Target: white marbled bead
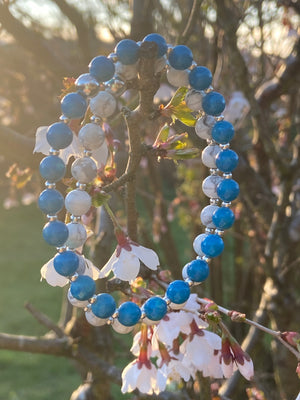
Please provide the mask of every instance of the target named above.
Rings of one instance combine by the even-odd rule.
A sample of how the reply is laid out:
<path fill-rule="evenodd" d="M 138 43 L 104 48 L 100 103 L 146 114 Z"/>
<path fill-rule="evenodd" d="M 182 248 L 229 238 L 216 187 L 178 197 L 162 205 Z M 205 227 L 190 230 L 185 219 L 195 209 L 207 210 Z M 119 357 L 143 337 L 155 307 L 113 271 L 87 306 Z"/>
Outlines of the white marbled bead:
<path fill-rule="evenodd" d="M 162 71 L 166 65 L 167 61 L 166 56 L 164 56 L 159 58 L 155 61 L 154 66 L 154 73 L 158 73 Z"/>
<path fill-rule="evenodd" d="M 134 79 L 137 77 L 138 73 L 138 62 L 134 64 L 130 65 L 125 65 L 118 61 L 118 62 L 115 63 L 115 74 L 121 78 L 125 81 L 129 81 Z"/>
<path fill-rule="evenodd" d="M 90 209 L 91 205 L 91 198 L 89 194 L 83 190 L 75 189 L 68 193 L 65 199 L 65 206 L 67 210 L 69 213 L 74 215 L 75 216 L 80 216 L 84 214 Z"/>
<path fill-rule="evenodd" d="M 200 92 L 193 89 L 188 91 L 185 97 L 185 101 L 188 108 L 189 108 L 193 111 L 197 111 L 201 110 L 202 106 L 202 96 Z"/>
<path fill-rule="evenodd" d="M 102 118 L 107 118 L 111 116 L 115 111 L 116 107 L 116 100 L 113 95 L 109 93 L 106 91 L 100 91 L 95 97 L 90 100 L 90 108 L 92 113 L 96 116 Z"/>
<path fill-rule="evenodd" d="M 89 303 L 86 299 L 86 301 L 81 301 L 73 297 L 69 288 L 67 295 L 67 297 L 69 301 L 73 306 L 82 308 L 86 307 Z"/>
<path fill-rule="evenodd" d="M 211 140 L 212 136 L 211 135 L 211 130 L 214 125 L 216 122 L 213 116 L 207 115 L 205 115 L 205 116 L 198 119 L 195 125 L 195 131 L 197 135 L 198 136 L 203 139 L 207 140 Z"/>
<path fill-rule="evenodd" d="M 186 302 L 179 304 L 171 302 L 169 305 L 170 308 L 174 310 L 179 310 L 183 308 L 186 304 Z"/>
<path fill-rule="evenodd" d="M 134 326 L 126 326 L 122 324 L 117 320 L 119 319 L 114 319 L 112 326 L 113 329 L 117 332 L 122 334 L 126 334 L 130 332 L 134 329 Z"/>
<path fill-rule="evenodd" d="M 217 191 L 217 187 L 219 183 L 224 179 L 218 175 L 211 175 L 206 178 L 205 179 L 202 184 L 202 189 L 204 193 L 207 197 L 214 198 L 218 198 Z"/>
<path fill-rule="evenodd" d="M 183 86 L 188 87 L 189 85 L 189 78 L 188 80 L 189 74 L 189 70 L 177 70 L 171 67 L 170 67 L 167 72 L 167 79 L 168 81 L 172 86 L 179 87 Z"/>
<path fill-rule="evenodd" d="M 104 142 L 105 138 L 105 134 L 101 127 L 97 124 L 93 123 L 88 123 L 81 128 L 79 132 L 78 137 L 81 143 L 85 149 L 90 151 L 98 149 Z"/>
<path fill-rule="evenodd" d="M 95 326 L 102 326 L 106 324 L 107 319 L 100 318 L 95 315 L 91 310 L 87 311 L 85 313 L 86 320 L 92 325 Z"/>
<path fill-rule="evenodd" d="M 80 183 L 84 183 L 86 184 L 92 181 L 96 178 L 97 174 L 97 166 L 94 160 L 89 157 L 83 157 L 75 160 L 72 164 L 71 169 L 71 173 L 74 178 Z"/>
<path fill-rule="evenodd" d="M 67 226 L 69 233 L 68 239 L 65 245 L 71 249 L 75 249 L 80 247 L 83 246 L 87 238 L 87 233 L 85 227 L 80 223 L 72 223 L 72 222 L 67 224 Z"/>
<path fill-rule="evenodd" d="M 212 221 L 212 216 L 213 214 L 219 207 L 215 205 L 209 205 L 205 207 L 202 209 L 200 217 L 202 224 L 208 228 L 216 228 L 213 222 Z"/>
<path fill-rule="evenodd" d="M 221 150 L 220 146 L 218 145 L 208 145 L 202 152 L 201 158 L 203 163 L 203 164 L 209 168 L 217 168 L 216 165 L 216 157 Z"/>
<path fill-rule="evenodd" d="M 204 253 L 202 252 L 201 245 L 202 241 L 209 235 L 207 234 L 204 233 L 200 234 L 195 238 L 193 242 L 193 246 L 194 250 L 199 257 L 204 256 Z"/>

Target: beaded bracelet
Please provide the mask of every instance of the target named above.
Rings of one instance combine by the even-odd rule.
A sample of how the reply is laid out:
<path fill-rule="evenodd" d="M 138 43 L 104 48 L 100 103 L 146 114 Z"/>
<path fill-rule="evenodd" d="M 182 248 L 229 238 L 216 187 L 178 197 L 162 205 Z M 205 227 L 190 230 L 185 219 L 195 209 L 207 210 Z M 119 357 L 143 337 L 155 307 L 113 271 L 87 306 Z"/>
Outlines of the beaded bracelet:
<path fill-rule="evenodd" d="M 158 34 L 152 33 L 142 40 L 157 43 L 157 59 L 154 66 L 155 73 L 161 73 L 165 68 L 169 84 L 179 87 L 185 86 L 190 88 L 185 97 L 186 106 L 199 116 L 195 125 L 195 132 L 201 138 L 207 141 L 207 146 L 202 153 L 202 163 L 210 169 L 210 175 L 203 181 L 202 190 L 210 200 L 210 204 L 203 209 L 200 217 L 206 231 L 196 237 L 192 245 L 198 257 L 183 267 L 182 274 L 183 280 L 177 280 L 169 283 L 164 297 L 156 296 L 149 298 L 140 308 L 136 303 L 128 301 L 117 307 L 114 298 L 108 293 L 95 294 L 96 289 L 95 280 L 100 277 L 86 265 L 84 258 L 76 253 L 76 249 L 84 245 L 87 238 L 86 230 L 81 221 L 81 216 L 88 212 L 92 203 L 91 196 L 86 192 L 87 185 L 97 177 L 97 165 L 92 156 L 94 152 L 102 146 L 105 140 L 105 134 L 101 124 L 115 113 L 117 106 L 117 98 L 125 92 L 127 83 L 137 77 L 140 44 L 126 38 L 118 43 L 113 54 L 95 57 L 89 64 L 89 72 L 79 76 L 75 82 L 78 92 L 68 93 L 61 101 L 62 116 L 60 122 L 56 122 L 47 129 L 46 138 L 51 149 L 49 155 L 42 160 L 40 166 L 40 174 L 46 181 L 46 189 L 41 193 L 38 202 L 40 208 L 47 216 L 48 222 L 43 229 L 43 237 L 48 244 L 57 248 L 57 252 L 51 264 L 64 283 L 70 282 L 68 298 L 72 305 L 84 308 L 87 321 L 94 326 L 109 324 L 119 333 L 126 333 L 132 330 L 136 324 L 142 321 L 148 324 L 156 324 L 165 316 L 168 311 L 181 309 L 189 299 L 191 287 L 203 282 L 209 275 L 209 261 L 222 253 L 224 246 L 222 238 L 224 231 L 233 225 L 235 217 L 230 207 L 231 203 L 239 194 L 239 186 L 232 178 L 232 172 L 238 164 L 238 155 L 228 147 L 234 135 L 234 127 L 221 116 L 226 104 L 223 96 L 212 88 L 212 73 L 205 67 L 196 65 L 191 51 L 187 46 L 179 45 L 174 47 L 168 46 L 164 38 Z M 62 195 L 56 188 L 56 183 L 64 177 L 67 166 L 59 156 L 61 151 L 71 145 L 74 136 L 69 124 L 72 119 L 82 119 L 85 115 L 88 105 L 93 116 L 79 131 L 78 138 L 84 149 L 82 157 L 76 159 L 71 166 L 71 173 L 77 182 L 76 189 L 70 191 L 64 199 Z M 65 207 L 71 218 L 71 222 L 66 224 L 58 220 L 57 214 Z M 133 243 L 127 238 L 128 247 Z"/>

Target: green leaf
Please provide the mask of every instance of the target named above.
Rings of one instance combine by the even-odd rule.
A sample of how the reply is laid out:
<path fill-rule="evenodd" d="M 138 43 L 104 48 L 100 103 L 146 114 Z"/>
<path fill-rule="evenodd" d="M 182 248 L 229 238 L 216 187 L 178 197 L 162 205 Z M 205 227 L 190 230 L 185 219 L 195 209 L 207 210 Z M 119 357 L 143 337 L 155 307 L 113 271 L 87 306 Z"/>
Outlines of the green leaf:
<path fill-rule="evenodd" d="M 92 196 L 92 205 L 96 207 L 98 207 L 102 205 L 109 200 L 110 196 L 109 194 L 102 192 L 98 192 Z"/>
<path fill-rule="evenodd" d="M 172 117 L 174 117 L 179 120 L 184 124 L 190 127 L 194 127 L 196 123 L 197 120 L 196 119 L 192 114 L 191 110 L 186 106 L 185 102 L 182 102 L 182 103 L 172 109 Z"/>
<path fill-rule="evenodd" d="M 180 87 L 175 93 L 174 95 L 166 107 L 165 107 L 166 109 L 170 107 L 177 107 L 181 103 L 183 102 L 188 91 L 188 88 L 186 87 Z"/>
<path fill-rule="evenodd" d="M 158 135 L 153 145 L 155 147 L 159 145 L 161 143 L 163 143 L 167 141 L 169 134 L 170 128 L 166 123 L 162 128 L 158 134 Z"/>
<path fill-rule="evenodd" d="M 200 150 L 196 148 L 184 148 L 186 149 L 181 149 L 175 150 L 173 154 L 168 156 L 170 157 L 168 158 L 173 158 L 171 159 L 176 160 L 191 159 L 197 157 L 200 155 Z"/>

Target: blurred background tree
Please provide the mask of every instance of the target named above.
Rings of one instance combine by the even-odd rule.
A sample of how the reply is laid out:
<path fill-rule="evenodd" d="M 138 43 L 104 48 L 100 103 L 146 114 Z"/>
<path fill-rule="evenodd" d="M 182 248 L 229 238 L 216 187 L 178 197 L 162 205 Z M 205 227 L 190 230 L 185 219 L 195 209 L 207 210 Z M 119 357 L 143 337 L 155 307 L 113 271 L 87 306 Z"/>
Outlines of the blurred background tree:
<path fill-rule="evenodd" d="M 5 172 L 12 163 L 17 163 L 21 169 L 32 168 L 20 176 L 33 176 L 29 190 L 36 194 L 38 182 L 36 171 L 40 157 L 32 154 L 36 128 L 56 121 L 60 112 L 58 99 L 64 77 L 76 77 L 87 70 L 88 63 L 95 55 L 111 53 L 118 40 L 128 37 L 138 41 L 151 32 L 159 32 L 170 43 L 186 44 L 192 49 L 197 64 L 207 66 L 214 75 L 213 86 L 223 93 L 227 101 L 226 118 L 234 123 L 236 131 L 233 147 L 240 155 L 240 163 L 235 176 L 241 187 L 241 195 L 234 207 L 237 222 L 231 233 L 226 236 L 226 251 L 220 261 L 214 262 L 210 280 L 200 292 L 220 304 L 241 311 L 276 330 L 299 330 L 299 252 L 300 230 L 299 110 L 300 58 L 299 26 L 300 4 L 298 0 L 246 0 L 181 0 L 83 1 L 49 0 L 41 2 L 30 0 L 1 0 L 0 5 L 0 146 L 1 184 L 4 191 L 15 184 L 5 179 Z M 140 235 L 144 244 L 158 248 L 165 266 L 172 267 L 172 276 L 179 276 L 182 265 L 192 257 L 191 241 L 202 229 L 199 214 L 206 201 L 201 193 L 201 182 L 206 172 L 199 161 L 180 163 L 175 174 L 172 162 L 166 160 L 157 166 L 149 158 L 141 174 L 145 178 L 138 182 L 140 212 L 142 216 Z M 253 329 L 247 330 L 243 325 L 232 325 L 232 331 L 254 358 L 256 370 L 255 381 L 245 394 L 246 384 L 235 376 L 223 385 L 219 393 L 233 399 L 259 399 L 255 387 L 262 391 L 267 400 L 291 400 L 297 393 L 296 361 L 273 341 L 271 343 Z M 89 333 L 87 341 L 91 352 L 112 363 L 112 338 L 102 329 L 100 333 Z M 86 397 L 79 397 L 79 391 L 71 399 L 109 399 L 110 380 L 118 380 L 118 374 L 111 372 L 104 384 L 99 377 L 93 378 L 99 395 L 91 394 L 91 383 L 85 386 Z M 97 239 L 93 245 L 95 261 L 101 267 L 110 253 L 110 238 L 106 235 L 106 241 Z M 74 324 L 67 313 L 60 322 L 74 336 L 84 336 L 80 318 Z M 164 83 L 156 99 L 159 105 L 173 89 L 164 78 Z M 16 191 L 12 190 L 4 199 L 7 209 L 13 205 Z M 126 141 L 124 128 L 115 127 L 123 146 Z M 145 124 L 143 135 L 151 140 L 151 125 Z M 190 398 L 200 398 L 196 388 L 188 388 Z M 155 193 L 155 202 L 149 192 L 148 183 Z M 81 372 L 84 378 L 90 368 L 82 367 Z M 190 132 L 194 143 L 203 146 L 194 135 Z M 120 150 L 120 172 L 123 164 Z M 164 198 L 159 194 L 162 187 Z"/>

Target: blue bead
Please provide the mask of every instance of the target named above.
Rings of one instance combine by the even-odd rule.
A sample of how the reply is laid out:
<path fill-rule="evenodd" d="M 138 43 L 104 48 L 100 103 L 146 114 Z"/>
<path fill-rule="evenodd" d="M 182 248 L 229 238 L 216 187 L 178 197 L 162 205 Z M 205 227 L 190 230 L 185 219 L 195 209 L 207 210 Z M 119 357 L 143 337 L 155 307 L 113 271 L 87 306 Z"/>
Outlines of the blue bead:
<path fill-rule="evenodd" d="M 221 230 L 225 230 L 230 228 L 233 224 L 235 220 L 235 217 L 233 212 L 230 208 L 226 207 L 221 207 L 215 211 L 212 216 L 212 220 L 216 227 L 217 228 Z"/>
<path fill-rule="evenodd" d="M 47 223 L 44 227 L 42 232 L 44 239 L 48 244 L 56 247 L 60 247 L 67 241 L 69 233 L 67 226 L 63 222 L 59 221 L 52 221 Z"/>
<path fill-rule="evenodd" d="M 152 33 L 148 35 L 143 39 L 143 42 L 147 41 L 151 42 L 155 42 L 158 46 L 158 53 L 157 57 L 159 58 L 165 55 L 167 51 L 168 47 L 165 38 L 160 35 L 156 33 Z"/>
<path fill-rule="evenodd" d="M 171 282 L 168 287 L 166 292 L 166 296 L 169 298 L 172 303 L 179 304 L 185 303 L 188 299 L 190 295 L 190 288 L 187 282 L 181 281 L 183 280 L 176 280 L 172 282 Z"/>
<path fill-rule="evenodd" d="M 70 287 L 70 291 L 73 297 L 77 299 L 77 300 L 84 301 L 89 299 L 95 294 L 96 286 L 96 285 L 93 279 L 86 275 L 79 275 L 76 280 L 71 283 Z"/>
<path fill-rule="evenodd" d="M 46 135 L 47 140 L 50 146 L 54 149 L 58 150 L 63 149 L 67 147 L 72 143 L 73 137 L 73 133 L 72 131 L 66 123 L 60 122 L 59 122 L 52 124 L 48 129 Z"/>
<path fill-rule="evenodd" d="M 183 45 L 178 45 L 173 48 L 168 57 L 169 63 L 173 68 L 179 70 L 183 70 L 189 68 L 192 64 L 193 60 L 193 56 L 192 52 L 187 46 Z"/>
<path fill-rule="evenodd" d="M 98 82 L 105 82 L 109 80 L 114 76 L 115 70 L 115 66 L 113 62 L 111 60 L 104 56 L 98 56 L 94 58 L 90 62 L 89 66 L 89 70 L 90 74 L 96 78 Z"/>
<path fill-rule="evenodd" d="M 85 114 L 87 108 L 87 104 L 85 98 L 84 100 L 83 96 L 78 93 L 70 93 L 63 97 L 61 101 L 61 109 L 64 116 L 71 119 L 75 119 L 82 118 Z"/>
<path fill-rule="evenodd" d="M 71 251 L 63 251 L 65 252 L 58 253 L 54 258 L 53 262 L 54 268 L 58 274 L 62 275 L 63 276 L 72 276 L 76 271 L 79 265 L 79 258 L 75 252 Z"/>
<path fill-rule="evenodd" d="M 192 88 L 196 89 L 197 90 L 204 90 L 208 88 L 211 85 L 212 81 L 212 75 L 209 69 L 205 67 L 201 66 L 198 66 L 191 70 L 189 74 L 189 82 Z"/>
<path fill-rule="evenodd" d="M 125 326 L 132 326 L 138 323 L 141 317 L 141 311 L 137 304 L 129 301 L 124 303 L 119 307 L 118 312 L 118 318 L 119 322 Z"/>
<path fill-rule="evenodd" d="M 216 92 L 209 92 L 209 93 L 205 95 L 202 101 L 202 107 L 206 114 L 216 116 L 220 115 L 224 110 L 225 108 L 225 100 L 223 96 L 220 93 Z"/>
<path fill-rule="evenodd" d="M 116 309 L 116 304 L 114 298 L 109 294 L 105 293 L 102 293 L 97 295 L 97 297 L 96 302 L 92 303 L 91 308 L 93 313 L 99 318 L 108 318 L 112 315 L 113 315 Z"/>
<path fill-rule="evenodd" d="M 219 170 L 225 173 L 230 173 L 237 167 L 239 158 L 238 157 L 238 156 L 233 150 L 229 149 L 225 149 L 221 151 L 220 151 L 216 157 L 216 165 Z"/>
<path fill-rule="evenodd" d="M 143 307 L 143 311 L 145 312 L 147 318 L 153 321 L 157 321 L 162 319 L 165 315 L 167 312 L 167 304 L 165 300 L 164 300 L 160 297 L 152 297 L 145 302 Z"/>
<path fill-rule="evenodd" d="M 115 50 L 118 59 L 122 64 L 127 65 L 135 64 L 138 61 L 139 57 L 139 53 L 140 49 L 136 42 L 132 40 L 128 39 L 124 39 L 119 42 L 116 47 Z"/>
<path fill-rule="evenodd" d="M 54 155 L 51 155 L 46 157 L 41 161 L 39 169 L 41 176 L 46 180 L 53 183 L 58 181 L 63 178 L 65 174 L 66 168 L 64 161 L 59 157 Z"/>
<path fill-rule="evenodd" d="M 42 212 L 49 215 L 54 215 L 60 211 L 63 208 L 64 204 L 64 199 L 61 193 L 58 191 L 54 189 L 45 189 L 40 195 L 38 201 L 38 205 Z"/>
<path fill-rule="evenodd" d="M 217 143 L 222 144 L 226 144 L 230 142 L 234 136 L 234 129 L 233 125 L 229 122 L 224 120 L 220 121 L 215 124 L 212 130 L 212 137 Z"/>
<path fill-rule="evenodd" d="M 202 241 L 201 246 L 202 251 L 206 256 L 211 258 L 219 256 L 222 252 L 224 248 L 224 245 L 223 241 L 221 237 L 215 234 L 210 234 Z"/>
<path fill-rule="evenodd" d="M 207 262 L 203 260 L 199 259 L 197 259 L 190 262 L 187 267 L 187 272 L 188 278 L 195 282 L 202 282 L 207 279 L 207 278 L 209 274 L 209 267 Z"/>
<path fill-rule="evenodd" d="M 218 184 L 217 189 L 217 194 L 220 199 L 225 202 L 230 202 L 237 198 L 239 194 L 239 186 L 237 182 L 232 179 L 224 179 Z"/>

